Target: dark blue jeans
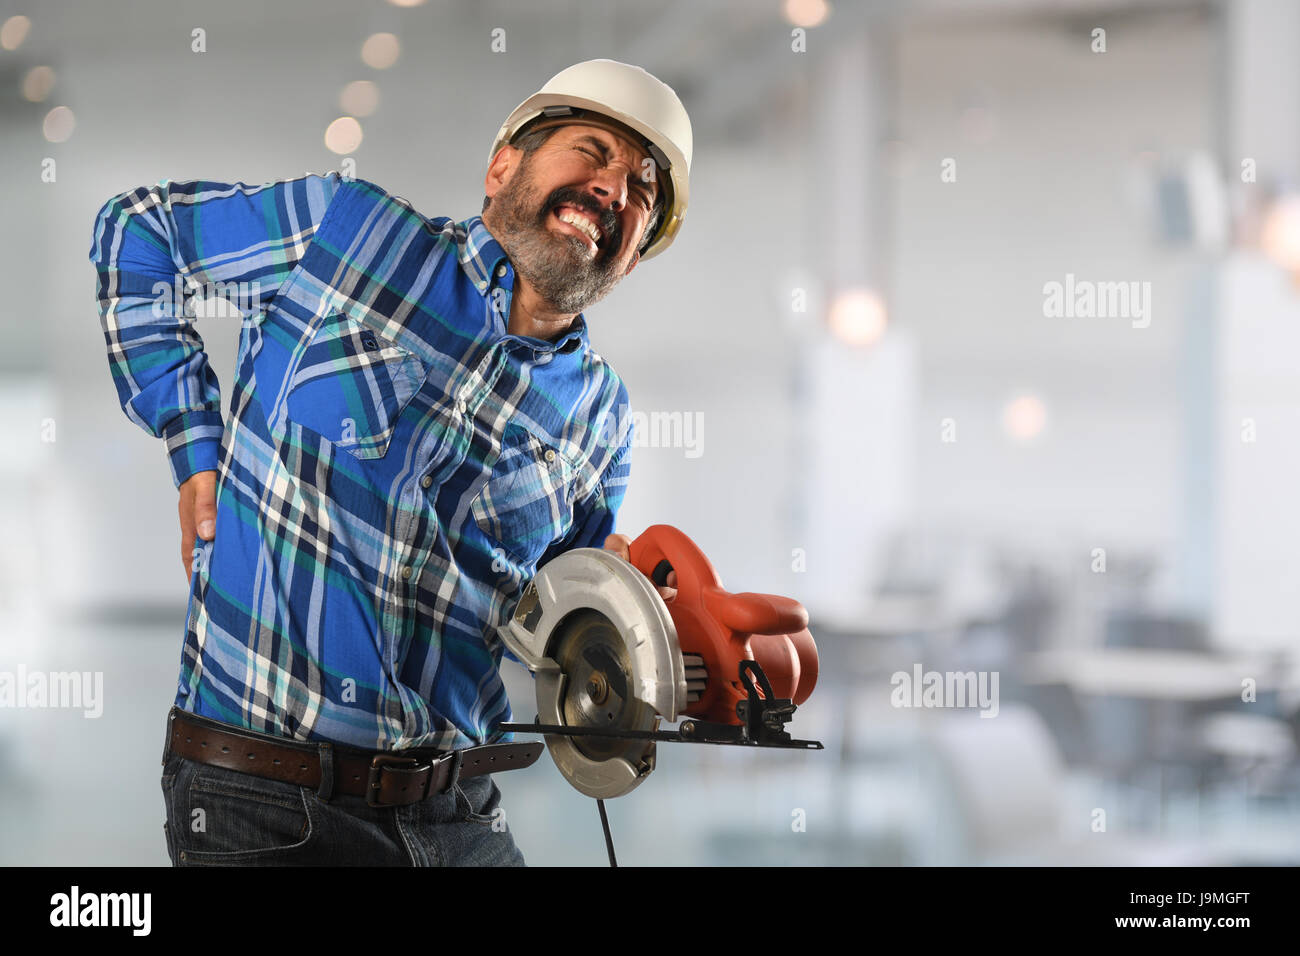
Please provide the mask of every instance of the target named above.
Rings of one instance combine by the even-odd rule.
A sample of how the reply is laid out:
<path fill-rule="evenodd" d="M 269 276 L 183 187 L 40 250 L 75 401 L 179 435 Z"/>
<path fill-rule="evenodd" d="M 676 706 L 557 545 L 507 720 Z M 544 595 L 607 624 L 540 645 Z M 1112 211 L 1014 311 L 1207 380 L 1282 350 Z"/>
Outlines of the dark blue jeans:
<path fill-rule="evenodd" d="M 164 762 L 161 782 L 168 814 L 164 830 L 173 866 L 524 866 L 524 860 L 505 824 L 500 791 L 490 774 L 459 782 L 451 791 L 408 806 L 373 808 L 361 796 L 335 795 L 327 804 L 315 790 L 192 761 L 169 753 Z"/>

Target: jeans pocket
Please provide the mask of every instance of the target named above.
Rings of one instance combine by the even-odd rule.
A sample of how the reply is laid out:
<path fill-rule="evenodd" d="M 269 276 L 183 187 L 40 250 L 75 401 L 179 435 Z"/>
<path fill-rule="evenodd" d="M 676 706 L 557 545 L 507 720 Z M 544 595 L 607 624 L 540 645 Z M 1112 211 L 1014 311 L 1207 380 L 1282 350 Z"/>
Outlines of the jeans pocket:
<path fill-rule="evenodd" d="M 303 788 L 215 767 L 201 766 L 190 780 L 182 798 L 175 802 L 185 815 L 173 821 L 177 830 L 173 837 L 181 865 L 273 865 L 290 862 L 294 852 L 306 847 L 317 835 L 317 825 Z"/>
<path fill-rule="evenodd" d="M 170 794 L 183 761 L 182 758 L 173 753 L 168 753 L 163 763 L 160 784 L 165 795 Z"/>
<path fill-rule="evenodd" d="M 496 830 L 504 830 L 505 812 L 500 805 L 502 794 L 491 775 L 484 775 L 462 783 L 458 781 L 456 787 L 458 815 L 463 822 L 470 822 L 492 827 Z"/>

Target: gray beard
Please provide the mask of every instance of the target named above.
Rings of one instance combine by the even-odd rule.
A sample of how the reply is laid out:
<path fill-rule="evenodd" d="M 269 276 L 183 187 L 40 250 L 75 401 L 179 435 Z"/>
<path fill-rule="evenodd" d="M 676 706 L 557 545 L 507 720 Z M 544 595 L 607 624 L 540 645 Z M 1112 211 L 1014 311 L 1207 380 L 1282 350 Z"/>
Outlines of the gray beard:
<path fill-rule="evenodd" d="M 524 277 L 550 307 L 561 313 L 580 313 L 606 296 L 623 276 L 607 250 L 598 249 L 594 257 L 589 256 L 585 242 L 577 236 L 560 235 L 546 226 L 552 207 L 547 206 L 538 211 L 539 198 L 518 184 L 522 177 L 516 176 L 492 201 L 490 206 L 495 226 L 491 231 L 506 253 L 518 274 Z"/>

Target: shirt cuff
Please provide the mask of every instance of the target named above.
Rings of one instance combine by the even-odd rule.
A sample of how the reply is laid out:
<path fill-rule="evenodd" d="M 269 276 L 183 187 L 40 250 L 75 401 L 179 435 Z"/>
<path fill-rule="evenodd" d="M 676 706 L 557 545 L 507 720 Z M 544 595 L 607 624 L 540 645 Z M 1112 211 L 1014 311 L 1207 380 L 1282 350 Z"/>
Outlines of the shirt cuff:
<path fill-rule="evenodd" d="M 164 440 L 174 483 L 177 488 L 194 474 L 202 471 L 217 470 L 220 459 L 221 440 L 224 432 L 224 425 L 220 411 L 198 410 L 183 413 L 165 427 L 161 436 Z"/>

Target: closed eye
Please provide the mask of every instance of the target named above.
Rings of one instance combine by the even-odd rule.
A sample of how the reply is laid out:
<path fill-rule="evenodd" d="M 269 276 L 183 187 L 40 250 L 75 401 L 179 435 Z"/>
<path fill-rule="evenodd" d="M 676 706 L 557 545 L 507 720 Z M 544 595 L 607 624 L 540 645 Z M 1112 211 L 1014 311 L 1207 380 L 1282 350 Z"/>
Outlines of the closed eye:
<path fill-rule="evenodd" d="M 649 208 L 653 205 L 649 190 L 643 186 L 638 181 L 633 180 L 634 184 L 631 191 L 634 192 L 645 208 Z M 574 149 L 588 156 L 594 160 L 603 162 L 606 157 L 585 146 L 579 144 L 574 146 Z"/>
<path fill-rule="evenodd" d="M 630 176 L 631 186 L 631 190 L 637 197 L 641 203 L 646 208 L 651 208 L 652 202 L 650 192 L 640 181 Z"/>

